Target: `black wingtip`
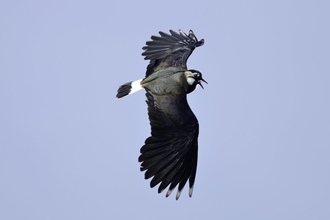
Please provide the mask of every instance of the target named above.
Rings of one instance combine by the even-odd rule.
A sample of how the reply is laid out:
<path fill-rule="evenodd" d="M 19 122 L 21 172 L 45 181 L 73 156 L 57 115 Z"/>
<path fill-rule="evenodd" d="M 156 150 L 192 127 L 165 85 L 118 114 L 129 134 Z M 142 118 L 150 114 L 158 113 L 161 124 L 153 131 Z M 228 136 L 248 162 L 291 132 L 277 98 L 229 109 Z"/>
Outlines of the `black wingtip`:
<path fill-rule="evenodd" d="M 160 36 L 151 36 L 151 41 L 147 41 L 145 46 L 141 47 L 144 51 L 141 56 L 145 56 L 144 60 L 151 60 L 157 58 L 163 58 L 168 53 L 175 51 L 175 50 L 171 51 L 176 47 L 185 46 L 185 45 L 191 47 L 192 50 L 197 47 L 202 46 L 204 43 L 204 39 L 198 40 L 193 31 L 191 30 L 190 30 L 188 35 L 183 31 L 180 28 L 178 33 L 172 30 L 169 30 L 170 34 L 160 31 L 159 32 Z"/>
<path fill-rule="evenodd" d="M 203 45 L 204 43 L 204 39 L 202 39 L 198 41 L 198 40 L 193 31 L 191 29 L 189 32 L 189 38 L 194 39 L 196 43 L 195 42 L 195 47 L 198 47 Z M 187 36 L 183 31 L 182 32 Z"/>

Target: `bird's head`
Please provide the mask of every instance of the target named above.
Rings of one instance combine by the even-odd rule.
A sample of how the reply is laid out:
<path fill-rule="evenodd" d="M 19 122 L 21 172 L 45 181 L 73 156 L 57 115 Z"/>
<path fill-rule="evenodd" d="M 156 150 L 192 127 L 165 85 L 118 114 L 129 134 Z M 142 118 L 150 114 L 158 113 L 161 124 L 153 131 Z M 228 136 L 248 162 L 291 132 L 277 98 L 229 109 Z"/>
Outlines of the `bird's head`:
<path fill-rule="evenodd" d="M 204 89 L 201 83 L 201 81 L 207 83 L 202 77 L 202 73 L 196 70 L 191 69 L 191 70 L 186 71 L 185 74 L 188 84 L 188 88 L 187 93 L 194 91 L 198 83 L 203 89 Z"/>

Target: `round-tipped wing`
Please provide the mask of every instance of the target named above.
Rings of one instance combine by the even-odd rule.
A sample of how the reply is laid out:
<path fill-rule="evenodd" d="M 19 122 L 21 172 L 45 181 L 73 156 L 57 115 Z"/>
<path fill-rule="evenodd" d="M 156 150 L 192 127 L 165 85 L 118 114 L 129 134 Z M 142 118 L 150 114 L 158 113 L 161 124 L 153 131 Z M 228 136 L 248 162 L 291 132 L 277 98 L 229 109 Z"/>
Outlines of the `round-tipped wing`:
<path fill-rule="evenodd" d="M 145 171 L 145 179 L 153 177 L 149 185 L 153 187 L 160 183 L 158 191 L 160 193 L 169 186 L 166 196 L 170 195 L 174 188 L 178 185 L 178 190 L 176 196 L 177 200 L 189 178 L 189 196 L 191 196 L 194 184 L 197 164 L 198 138 L 198 132 L 199 126 L 196 118 L 189 106 L 186 99 L 186 95 L 165 95 L 157 96 L 147 92 L 148 113 L 151 127 L 151 136 L 145 140 L 145 144 L 141 149 L 141 154 L 138 161 L 141 162 L 141 171 Z"/>
<path fill-rule="evenodd" d="M 171 35 L 167 34 L 163 32 L 159 32 L 160 36 L 151 36 L 152 41 L 147 41 L 145 46 L 141 49 L 146 50 L 142 54 L 145 60 L 150 60 L 146 73 L 146 77 L 147 77 L 154 72 L 162 68 L 173 66 L 183 67 L 181 68 L 187 69 L 186 62 L 189 57 L 195 48 L 200 46 L 204 44 L 204 39 L 198 41 L 192 30 L 189 31 L 189 35 L 186 34 L 181 30 L 177 33 L 171 30 L 170 31 Z"/>

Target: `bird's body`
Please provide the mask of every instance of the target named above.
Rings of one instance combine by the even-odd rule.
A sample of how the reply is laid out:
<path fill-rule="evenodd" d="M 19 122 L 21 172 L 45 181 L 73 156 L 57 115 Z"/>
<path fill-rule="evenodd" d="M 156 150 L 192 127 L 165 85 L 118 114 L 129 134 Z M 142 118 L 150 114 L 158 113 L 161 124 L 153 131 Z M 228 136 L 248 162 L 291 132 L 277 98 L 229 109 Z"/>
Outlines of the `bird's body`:
<path fill-rule="evenodd" d="M 169 186 L 166 196 L 169 196 L 173 189 L 178 185 L 178 191 L 176 197 L 178 199 L 184 186 L 189 178 L 189 195 L 191 196 L 195 179 L 197 163 L 198 140 L 199 127 L 197 119 L 189 107 L 187 100 L 187 94 L 191 92 L 195 89 L 197 84 L 201 85 L 201 81 L 205 82 L 202 77 L 200 72 L 196 70 L 187 70 L 186 65 L 187 59 L 195 48 L 202 45 L 204 41 L 198 41 L 191 30 L 188 36 L 180 30 L 180 34 L 171 31 L 171 36 L 160 31 L 161 37 L 152 36 L 153 41 L 148 41 L 143 54 L 150 62 L 147 68 L 146 78 L 127 83 L 123 85 L 118 89 L 117 98 L 123 97 L 144 88 L 146 92 L 149 119 L 151 127 L 151 136 L 145 140 L 145 144 L 141 149 L 141 154 L 138 161 L 141 162 L 141 171 L 145 171 L 145 179 L 153 177 L 149 185 L 153 187 L 160 183 L 158 190 L 159 193 Z"/>
<path fill-rule="evenodd" d="M 186 70 L 182 69 L 183 68 L 172 67 L 168 67 L 168 68 L 160 70 L 154 73 L 148 77 L 143 80 L 142 80 L 141 84 L 145 89 L 149 90 L 153 94 L 157 95 L 156 94 L 160 95 L 165 94 L 185 94 L 188 89 L 188 84 L 186 80 L 186 78 L 184 74 Z"/>

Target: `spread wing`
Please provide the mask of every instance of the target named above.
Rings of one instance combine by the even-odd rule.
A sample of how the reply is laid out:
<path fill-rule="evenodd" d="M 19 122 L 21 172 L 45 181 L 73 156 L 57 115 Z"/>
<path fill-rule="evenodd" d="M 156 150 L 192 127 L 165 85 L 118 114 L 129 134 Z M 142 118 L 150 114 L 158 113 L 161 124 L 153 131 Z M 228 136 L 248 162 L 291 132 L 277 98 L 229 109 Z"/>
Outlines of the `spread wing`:
<path fill-rule="evenodd" d="M 198 41 L 192 30 L 190 30 L 188 36 L 181 30 L 177 33 L 171 30 L 170 31 L 171 35 L 167 34 L 163 32 L 159 32 L 160 36 L 151 36 L 152 41 L 147 41 L 145 46 L 141 49 L 145 50 L 142 54 L 145 60 L 150 60 L 146 73 L 146 77 L 147 77 L 154 72 L 162 68 L 173 66 L 178 66 L 187 69 L 186 64 L 187 60 L 195 48 L 200 46 L 204 44 L 204 39 Z"/>
<path fill-rule="evenodd" d="M 178 185 L 178 190 L 176 196 L 177 200 L 189 178 L 189 196 L 192 196 L 192 192 L 194 184 L 197 164 L 198 138 L 199 127 L 197 119 L 191 110 L 187 102 L 186 95 L 177 96 L 169 94 L 159 96 L 153 95 L 147 91 L 146 96 L 147 96 L 148 112 L 151 128 L 151 136 L 145 140 L 145 144 L 141 149 L 141 154 L 138 161 L 141 162 L 141 171 L 145 171 L 145 179 L 153 177 L 149 185 L 153 187 L 160 183 L 158 191 L 160 193 L 169 186 L 166 197 L 170 195 L 174 188 Z"/>

